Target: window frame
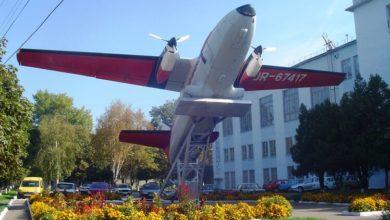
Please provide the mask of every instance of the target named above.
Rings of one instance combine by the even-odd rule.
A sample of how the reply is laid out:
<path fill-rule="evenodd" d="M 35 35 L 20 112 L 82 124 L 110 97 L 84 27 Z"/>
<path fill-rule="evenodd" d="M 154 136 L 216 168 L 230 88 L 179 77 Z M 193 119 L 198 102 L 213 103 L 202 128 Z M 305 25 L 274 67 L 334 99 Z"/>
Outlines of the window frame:
<path fill-rule="evenodd" d="M 242 133 L 252 131 L 252 122 L 251 111 L 251 107 L 246 114 L 244 116 L 240 117 L 240 132 Z"/>
<path fill-rule="evenodd" d="M 270 157 L 276 157 L 277 152 L 276 151 L 276 140 L 270 140 L 269 143 L 269 153 Z"/>
<path fill-rule="evenodd" d="M 261 128 L 269 127 L 273 125 L 274 123 L 273 96 L 274 95 L 270 94 L 259 99 L 259 103 L 260 119 L 260 124 Z"/>
<path fill-rule="evenodd" d="M 289 89 L 283 90 L 283 108 L 284 118 L 284 122 L 295 121 L 293 120 L 298 120 L 299 112 L 299 90 L 296 88 L 291 88 L 293 89 Z"/>
<path fill-rule="evenodd" d="M 269 156 L 268 143 L 268 141 L 263 141 L 262 144 L 262 157 L 264 158 Z"/>

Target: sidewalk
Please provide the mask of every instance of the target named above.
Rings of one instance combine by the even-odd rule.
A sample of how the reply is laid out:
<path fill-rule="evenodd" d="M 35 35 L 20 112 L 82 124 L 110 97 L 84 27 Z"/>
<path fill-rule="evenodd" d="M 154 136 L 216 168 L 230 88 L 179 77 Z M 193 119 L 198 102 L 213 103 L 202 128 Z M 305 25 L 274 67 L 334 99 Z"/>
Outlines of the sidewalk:
<path fill-rule="evenodd" d="M 344 216 L 340 214 L 344 211 L 347 211 L 347 206 L 341 206 L 326 204 L 328 205 L 316 204 L 308 204 L 296 203 L 292 203 L 293 208 L 293 217 L 314 217 L 326 220 L 369 220 L 380 219 L 380 217 L 368 217 L 348 216 Z"/>
<path fill-rule="evenodd" d="M 27 207 L 26 200 L 24 199 L 15 199 L 8 208 L 8 211 L 5 216 L 3 220 L 30 220 L 29 215 L 29 211 Z"/>

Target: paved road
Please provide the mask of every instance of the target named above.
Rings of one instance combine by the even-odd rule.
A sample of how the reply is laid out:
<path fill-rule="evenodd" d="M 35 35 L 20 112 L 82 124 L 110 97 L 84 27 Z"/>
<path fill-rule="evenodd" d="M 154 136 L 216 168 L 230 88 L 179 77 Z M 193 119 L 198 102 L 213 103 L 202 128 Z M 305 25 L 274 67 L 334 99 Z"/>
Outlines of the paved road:
<path fill-rule="evenodd" d="M 293 216 L 300 217 L 315 217 L 328 220 L 365 220 L 380 219 L 380 217 L 370 217 L 348 216 L 344 216 L 340 214 L 344 211 L 347 211 L 347 206 L 326 205 L 314 204 L 308 204 L 292 203 L 292 204 L 294 208 L 293 212 Z"/>
<path fill-rule="evenodd" d="M 25 199 L 15 199 L 8 208 L 8 211 L 5 216 L 3 220 L 28 220 L 29 218 L 29 213 Z"/>

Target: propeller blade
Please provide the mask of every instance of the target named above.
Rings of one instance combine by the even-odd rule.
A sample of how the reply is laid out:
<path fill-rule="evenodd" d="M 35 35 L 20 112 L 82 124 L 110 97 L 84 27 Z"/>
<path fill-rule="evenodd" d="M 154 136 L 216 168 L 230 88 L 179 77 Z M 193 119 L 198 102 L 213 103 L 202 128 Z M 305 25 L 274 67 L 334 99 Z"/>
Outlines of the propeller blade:
<path fill-rule="evenodd" d="M 152 33 L 149 33 L 148 35 L 153 38 L 158 40 L 162 40 L 167 41 L 165 40 L 161 37 Z"/>
<path fill-rule="evenodd" d="M 266 52 L 272 52 L 276 51 L 276 48 L 274 47 L 267 47 L 269 48 L 264 48 L 263 51 Z"/>
<path fill-rule="evenodd" d="M 185 41 L 190 38 L 190 35 L 184 35 L 186 36 L 182 36 L 177 39 L 177 42 L 180 43 Z"/>

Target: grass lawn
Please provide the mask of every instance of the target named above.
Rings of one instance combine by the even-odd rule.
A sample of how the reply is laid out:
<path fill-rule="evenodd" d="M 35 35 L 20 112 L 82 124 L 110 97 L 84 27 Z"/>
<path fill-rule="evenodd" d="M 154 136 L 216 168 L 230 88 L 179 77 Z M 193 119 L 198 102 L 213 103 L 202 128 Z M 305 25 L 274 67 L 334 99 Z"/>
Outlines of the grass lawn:
<path fill-rule="evenodd" d="M 11 191 L 6 194 L 2 194 L 0 197 L 0 212 L 3 211 L 4 208 L 6 208 L 9 202 L 13 197 L 17 195 L 17 192 L 15 191 Z"/>

